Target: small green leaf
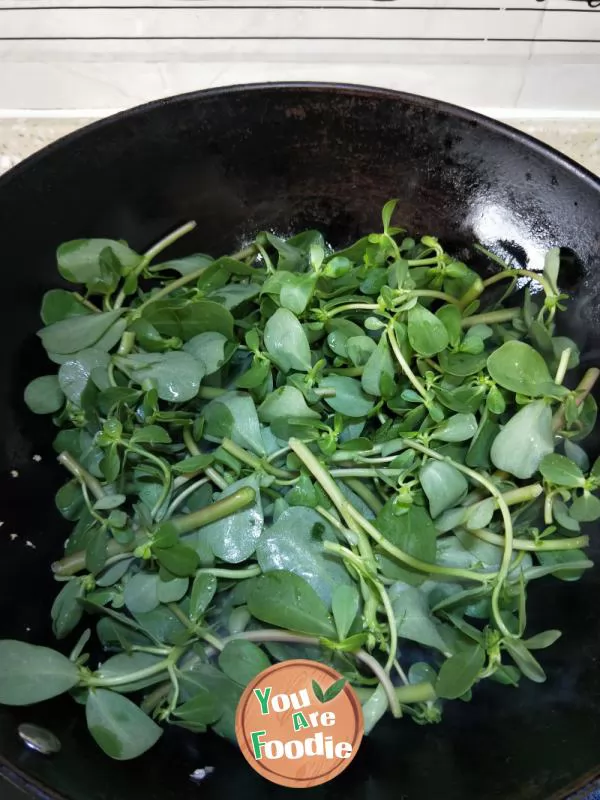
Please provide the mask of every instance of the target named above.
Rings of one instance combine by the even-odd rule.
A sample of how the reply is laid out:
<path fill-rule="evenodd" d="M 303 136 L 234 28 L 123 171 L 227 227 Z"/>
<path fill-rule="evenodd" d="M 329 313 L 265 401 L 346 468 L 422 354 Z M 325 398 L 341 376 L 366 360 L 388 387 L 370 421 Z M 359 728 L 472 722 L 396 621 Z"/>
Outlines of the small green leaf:
<path fill-rule="evenodd" d="M 311 635 L 322 636 L 333 639 L 336 633 L 333 621 L 325 605 L 309 584 L 301 578 L 290 572 L 282 570 L 268 573 L 259 577 L 248 598 L 248 607 L 252 615 L 263 622 L 294 631 Z"/>
<path fill-rule="evenodd" d="M 287 309 L 279 308 L 267 321 L 264 331 L 264 343 L 267 351 L 273 360 L 283 372 L 287 373 L 291 370 L 296 370 L 302 372 L 308 372 L 311 367 L 311 359 L 310 346 L 303 328 L 295 315 Z"/>
<path fill-rule="evenodd" d="M 192 723 L 196 725 L 208 725 L 217 721 L 223 712 L 219 698 L 215 696 L 210 692 L 201 688 L 197 688 L 192 698 L 175 709 L 174 715 L 186 723 Z"/>
<path fill-rule="evenodd" d="M 179 577 L 187 577 L 194 574 L 199 565 L 199 557 L 196 551 L 187 545 L 181 544 L 176 544 L 166 548 L 158 547 L 153 547 L 152 551 L 161 566 L 165 567 L 172 574 Z"/>
<path fill-rule="evenodd" d="M 175 474 L 188 475 L 203 471 L 207 467 L 213 462 L 214 458 L 212 454 L 207 453 L 199 455 L 191 456 L 187 457 L 172 465 L 171 469 Z"/>
<path fill-rule="evenodd" d="M 448 651 L 448 647 L 437 628 L 429 609 L 426 596 L 421 589 L 400 582 L 392 584 L 388 592 L 396 620 L 398 635 L 402 638 L 417 642 L 427 647 L 434 648 L 444 653 Z"/>
<path fill-rule="evenodd" d="M 393 382 L 395 374 L 395 368 L 391 355 L 387 336 L 383 335 L 380 338 L 376 348 L 371 354 L 364 367 L 361 382 L 363 390 L 371 395 L 378 396 L 382 396 L 383 381 L 385 377 Z"/>
<path fill-rule="evenodd" d="M 332 611 L 339 639 L 342 640 L 346 639 L 358 612 L 360 603 L 358 591 L 354 585 L 339 585 L 334 591 L 332 597 Z"/>
<path fill-rule="evenodd" d="M 51 414 L 60 410 L 64 402 L 65 398 L 56 375 L 49 375 L 39 377 L 31 381 L 27 386 L 24 393 L 24 401 L 32 412 L 36 414 Z"/>
<path fill-rule="evenodd" d="M 135 429 L 130 440 L 133 443 L 168 444 L 172 441 L 170 435 L 165 429 L 158 425 L 148 425 Z"/>
<path fill-rule="evenodd" d="M 117 508 L 126 502 L 126 496 L 122 494 L 108 494 L 103 497 L 94 503 L 94 510 L 109 510 Z"/>
<path fill-rule="evenodd" d="M 586 490 L 583 494 L 575 498 L 570 509 L 570 514 L 572 518 L 580 522 L 592 522 L 596 520 L 600 517 L 600 499 Z"/>
<path fill-rule="evenodd" d="M 57 639 L 61 639 L 67 636 L 77 625 L 80 621 L 84 610 L 79 602 L 84 593 L 81 585 L 81 581 L 77 578 L 73 578 L 63 585 L 59 593 L 55 599 L 51 609 L 51 616 L 53 624 L 53 632 Z"/>
<path fill-rule="evenodd" d="M 435 689 L 438 696 L 445 699 L 456 699 L 465 694 L 475 683 L 485 663 L 485 651 L 481 646 L 477 645 L 455 655 L 444 662 L 441 668 L 435 685 Z"/>
<path fill-rule="evenodd" d="M 200 572 L 196 576 L 192 585 L 189 609 L 188 613 L 191 620 L 196 621 L 202 616 L 209 606 L 215 594 L 217 587 L 217 580 L 214 575 Z"/>
<path fill-rule="evenodd" d="M 580 468 L 572 461 L 568 458 L 559 454 L 552 453 L 544 457 L 541 461 L 538 469 L 546 480 L 558 486 L 564 486 L 570 488 L 582 487 L 585 482 L 585 478 Z"/>
<path fill-rule="evenodd" d="M 253 475 L 232 484 L 217 497 L 221 500 L 242 488 L 251 487 L 255 492 L 255 502 L 249 506 L 202 528 L 199 534 L 200 540 L 207 543 L 215 556 L 228 563 L 240 563 L 250 557 L 254 552 L 263 529 L 264 518 L 257 476 Z"/>
<path fill-rule="evenodd" d="M 447 304 L 443 306 L 436 311 L 436 317 L 441 320 L 445 327 L 448 335 L 450 345 L 454 347 L 458 345 L 462 332 L 461 324 L 462 318 L 460 311 L 456 305 Z"/>
<path fill-rule="evenodd" d="M 447 442 L 460 442 L 470 440 L 477 433 L 478 427 L 477 420 L 474 414 L 470 413 L 468 414 L 455 414 L 447 419 L 435 428 L 431 435 L 432 438 Z"/>
<path fill-rule="evenodd" d="M 256 557 L 263 572 L 285 569 L 304 579 L 314 590 L 329 608 L 335 588 L 349 588 L 352 581 L 340 559 L 324 551 L 323 541 L 336 541 L 336 537 L 330 526 L 324 526 L 322 517 L 313 509 L 297 506 L 285 510 L 272 525 L 265 529 L 261 535 L 256 546 Z M 319 539 L 312 535 L 316 525 L 321 527 L 323 534 Z"/>
<path fill-rule="evenodd" d="M 552 411 L 544 400 L 537 400 L 523 407 L 512 417 L 495 438 L 491 448 L 491 459 L 494 466 L 522 479 L 531 478 L 538 469 L 543 458 L 554 451 L 554 435 L 552 429 Z"/>
<path fill-rule="evenodd" d="M 504 646 L 511 656 L 516 664 L 524 675 L 531 680 L 538 683 L 542 683 L 547 679 L 544 670 L 531 653 L 525 644 L 520 640 L 507 637 L 504 641 Z"/>
<path fill-rule="evenodd" d="M 159 580 L 158 575 L 141 572 L 130 577 L 125 586 L 124 591 L 124 599 L 126 607 L 133 613 L 143 613 L 151 611 L 159 605 L 158 590 L 158 584 Z"/>
<path fill-rule="evenodd" d="M 248 448 L 259 455 L 264 455 L 264 447 L 256 407 L 252 398 L 240 392 L 228 392 L 207 404 L 203 411 L 206 422 L 205 437 L 213 441 L 220 442 L 223 438 L 227 437 L 242 447 Z"/>
<path fill-rule="evenodd" d="M 167 674 L 167 668 L 164 664 L 164 657 L 143 652 L 124 652 L 113 656 L 104 661 L 96 673 L 96 677 L 103 679 L 123 678 L 133 673 L 151 668 L 163 663 L 164 667 L 162 671 L 156 672 L 152 675 L 142 679 L 134 680 L 128 683 L 122 683 L 112 690 L 121 693 L 127 693 L 141 690 L 160 682 L 164 681 Z"/>
<path fill-rule="evenodd" d="M 46 292 L 43 297 L 40 316 L 45 325 L 49 325 L 67 318 L 75 316 L 89 315 L 90 311 L 75 297 L 74 293 L 61 289 L 53 289 Z"/>
<path fill-rule="evenodd" d="M 130 760 L 144 753 L 156 743 L 162 734 L 162 729 L 155 723 L 135 704 L 120 694 L 103 689 L 91 689 L 86 704 L 86 717 L 89 730 L 96 742 L 107 755 L 116 760 Z"/>
<path fill-rule="evenodd" d="M 407 324 L 409 341 L 413 349 L 422 356 L 430 357 L 446 349 L 449 344 L 449 338 L 447 330 L 442 321 L 427 309 L 418 303 L 408 311 L 408 320 Z"/>
<path fill-rule="evenodd" d="M 181 351 L 170 351 L 162 353 L 135 353 L 125 357 L 118 356 L 114 359 L 118 367 L 125 372 L 133 382 L 142 385 L 148 381 L 156 387 L 159 399 L 175 403 L 183 403 L 192 399 L 197 395 L 200 383 L 200 379 L 196 360 L 189 353 Z"/>
<path fill-rule="evenodd" d="M 75 404 L 81 406 L 83 394 L 90 379 L 99 385 L 99 388 L 106 389 L 108 380 L 108 366 L 110 362 L 110 356 L 103 350 L 96 348 L 88 348 L 78 352 L 75 356 L 70 358 L 60 366 L 58 378 L 60 386 L 66 397 Z"/>
<path fill-rule="evenodd" d="M 558 579 L 566 582 L 570 582 L 578 580 L 586 570 L 592 566 L 592 562 L 588 560 L 584 551 L 575 548 L 575 550 L 553 551 L 540 551 L 535 554 L 541 566 L 542 574 L 553 574 Z"/>
<path fill-rule="evenodd" d="M 254 643 L 242 640 L 235 640 L 228 643 L 219 655 L 218 661 L 219 666 L 226 675 L 240 685 L 245 686 L 261 672 L 271 666 L 270 661 L 263 651 Z"/>
<path fill-rule="evenodd" d="M 106 312 L 68 318 L 52 324 L 37 332 L 46 350 L 52 353 L 63 354 L 70 354 L 78 352 L 83 349 L 91 347 L 116 323 L 123 312 L 123 308 Z"/>
<path fill-rule="evenodd" d="M 527 640 L 523 640 L 523 643 L 528 650 L 532 650 L 545 649 L 551 646 L 562 636 L 562 632 L 558 630 L 548 630 L 535 635 Z"/>
<path fill-rule="evenodd" d="M 98 292 L 101 293 L 102 277 L 102 255 L 108 252 L 114 257 L 122 275 L 137 267 L 142 257 L 125 244 L 114 240 L 98 238 L 99 239 L 84 239 L 68 241 L 60 245 L 57 250 L 57 259 L 58 269 L 63 278 L 72 283 L 90 284 L 92 289 L 98 285 Z"/>
<path fill-rule="evenodd" d="M 259 419 L 264 423 L 269 424 L 280 418 L 287 419 L 293 418 L 320 419 L 319 413 L 315 411 L 308 406 L 302 393 L 296 387 L 285 385 L 270 393 L 259 407 L 258 412 Z"/>
<path fill-rule="evenodd" d="M 152 267 L 152 272 L 171 270 L 178 272 L 181 276 L 195 272 L 203 267 L 209 268 L 214 261 L 212 257 L 202 253 L 198 253 L 179 259 L 171 260 L 157 264 Z"/>
<path fill-rule="evenodd" d="M 462 473 L 449 464 L 439 461 L 429 460 L 421 469 L 419 473 L 419 480 L 429 502 L 430 514 L 434 519 L 445 510 L 454 506 L 463 498 L 468 489 L 468 484 Z"/>
<path fill-rule="evenodd" d="M 158 584 L 158 598 L 161 603 L 168 603 L 179 602 L 187 593 L 189 585 L 189 579 L 186 577 L 177 577 L 169 581 L 160 580 Z"/>
<path fill-rule="evenodd" d="M 543 384 L 551 382 L 552 378 L 543 357 L 529 345 L 520 341 L 513 340 L 505 343 L 488 357 L 487 362 L 488 371 L 495 382 L 504 388 L 516 393 L 531 397 L 537 397 L 544 393 Z"/>
<path fill-rule="evenodd" d="M 30 705 L 59 695 L 74 687 L 79 681 L 79 668 L 63 655 L 51 649 L 13 640 L 0 640 L 0 703 L 15 706 Z"/>
<path fill-rule="evenodd" d="M 194 337 L 184 344 L 183 350 L 191 354 L 201 366 L 203 376 L 212 374 L 222 367 L 226 360 L 228 355 L 227 351 L 228 339 L 221 333 L 213 331 L 207 331 Z"/>
<path fill-rule="evenodd" d="M 374 401 L 362 389 L 360 381 L 347 376 L 337 375 L 330 375 L 319 382 L 319 388 L 335 389 L 335 396 L 324 398 L 325 402 L 336 411 L 349 417 L 364 417 L 373 409 Z"/>

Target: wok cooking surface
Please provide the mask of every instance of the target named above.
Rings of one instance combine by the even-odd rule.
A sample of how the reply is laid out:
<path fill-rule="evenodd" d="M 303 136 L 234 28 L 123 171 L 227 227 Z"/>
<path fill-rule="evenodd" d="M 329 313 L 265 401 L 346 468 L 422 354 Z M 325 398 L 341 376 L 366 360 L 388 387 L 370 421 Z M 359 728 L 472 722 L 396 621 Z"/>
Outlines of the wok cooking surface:
<path fill-rule="evenodd" d="M 573 299 L 564 329 L 597 361 L 600 308 L 600 183 L 583 169 L 520 133 L 474 114 L 433 100 L 379 90 L 309 84 L 234 88 L 187 95 L 126 112 L 73 134 L 23 163 L 0 180 L 0 229 L 2 236 L 0 423 L 0 585 L 1 637 L 52 644 L 48 611 L 56 588 L 49 573 L 68 530 L 54 508 L 53 495 L 62 478 L 51 451 L 52 431 L 47 419 L 35 419 L 22 405 L 23 386 L 43 371 L 44 357 L 34 332 L 39 328 L 38 310 L 43 291 L 59 284 L 52 253 L 61 241 L 81 237 L 106 236 L 124 239 L 139 250 L 188 219 L 196 219 L 199 227 L 172 254 L 200 251 L 218 254 L 232 252 L 251 235 L 264 228 L 283 233 L 305 227 L 320 227 L 335 246 L 344 244 L 377 226 L 381 206 L 390 197 L 399 197 L 397 217 L 411 232 L 437 234 L 451 251 L 467 258 L 475 240 L 517 264 L 538 270 L 549 246 L 568 248 L 575 254 L 567 278 Z M 442 725 L 418 727 L 407 721 L 383 721 L 365 741 L 351 767 L 332 783 L 307 791 L 311 798 L 333 800 L 539 800 L 564 796 L 600 771 L 600 618 L 597 611 L 600 571 L 594 569 L 578 583 L 540 582 L 532 591 L 532 630 L 547 621 L 565 634 L 543 657 L 549 681 L 540 687 L 524 680 L 519 690 L 494 685 L 477 687 L 472 704 L 448 703 Z M 98 750 L 85 729 L 84 714 L 69 697 L 24 709 L 0 708 L 0 760 L 4 770 L 45 791 L 46 796 L 82 800 L 184 800 L 243 796 L 260 800 L 291 797 L 293 791 L 270 785 L 253 772 L 233 746 L 214 737 L 170 731 L 151 753 L 131 763 L 111 762 Z M 62 752 L 49 759 L 23 749 L 15 730 L 24 720 L 47 727 L 62 740 Z M 210 764 L 216 771 L 202 786 L 193 785 L 188 774 Z M 591 558 L 600 552 L 599 538 L 592 536 Z M 590 444 L 598 452 L 597 435 Z"/>

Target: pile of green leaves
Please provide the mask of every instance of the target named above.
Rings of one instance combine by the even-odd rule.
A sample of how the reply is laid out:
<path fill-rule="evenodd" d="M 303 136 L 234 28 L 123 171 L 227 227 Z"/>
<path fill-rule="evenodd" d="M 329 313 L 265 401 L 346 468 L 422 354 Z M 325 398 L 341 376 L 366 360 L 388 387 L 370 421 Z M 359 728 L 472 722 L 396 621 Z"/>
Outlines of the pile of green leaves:
<path fill-rule="evenodd" d="M 394 201 L 383 207 L 381 231 L 334 252 L 316 230 L 285 239 L 263 232 L 242 252 L 214 260 L 202 254 L 160 262 L 163 249 L 194 227 L 190 222 L 140 256 L 123 242 L 103 239 L 69 241 L 57 249 L 58 271 L 66 281 L 84 286 L 79 292 L 53 288 L 43 298 L 39 337 L 55 367 L 25 388 L 25 401 L 34 413 L 51 415 L 59 431 L 54 445 L 71 478 L 56 494 L 56 506 L 74 526 L 53 572 L 61 588 L 52 608 L 53 631 L 60 640 L 76 630 L 85 614 L 107 656 L 99 665 L 86 650 L 92 631 L 85 629 L 69 655 L 15 641 L 0 641 L 0 703 L 31 704 L 68 691 L 84 706 L 91 735 L 110 757 L 127 760 L 150 748 L 163 732 L 157 721 L 234 738 L 235 707 L 246 683 L 271 663 L 292 657 L 314 658 L 335 666 L 360 694 L 367 733 L 387 710 L 421 724 L 439 721 L 444 700 L 467 699 L 483 679 L 516 686 L 522 679 L 545 680 L 536 652 L 552 644 L 561 632 L 527 628 L 527 596 L 531 583 L 544 576 L 576 581 L 592 564 L 583 552 L 588 540 L 579 527 L 600 517 L 600 462 L 591 464 L 580 443 L 595 425 L 597 408 L 591 392 L 600 370 L 578 371 L 578 346 L 555 332 L 555 319 L 567 299 L 559 290 L 559 251 L 549 252 L 543 275 L 504 266 L 486 281 L 427 235 L 417 242 L 391 223 Z"/>

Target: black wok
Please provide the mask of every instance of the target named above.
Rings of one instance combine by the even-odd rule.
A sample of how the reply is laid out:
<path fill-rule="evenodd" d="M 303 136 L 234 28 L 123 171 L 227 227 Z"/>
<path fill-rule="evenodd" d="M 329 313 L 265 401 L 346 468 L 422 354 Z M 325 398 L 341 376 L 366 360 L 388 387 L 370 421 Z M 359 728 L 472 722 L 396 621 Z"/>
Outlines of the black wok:
<path fill-rule="evenodd" d="M 284 232 L 311 225 L 325 230 L 331 243 L 342 244 L 376 227 L 381 204 L 390 197 L 400 197 L 398 216 L 413 233 L 437 233 L 450 249 L 464 254 L 476 238 L 511 261 L 538 269 L 544 250 L 558 244 L 568 257 L 567 284 L 575 293 L 566 327 L 595 359 L 600 311 L 600 182 L 580 167 L 525 135 L 473 113 L 432 100 L 374 89 L 309 84 L 238 87 L 177 97 L 120 114 L 63 139 L 17 167 L 0 180 L 1 289 L 0 294 L 0 538 L 0 636 L 50 643 L 49 607 L 55 591 L 48 564 L 60 553 L 66 530 L 53 506 L 53 494 L 63 477 L 54 461 L 48 419 L 36 419 L 22 406 L 22 387 L 42 369 L 43 357 L 36 333 L 41 294 L 58 282 L 52 255 L 59 242 L 76 237 L 111 236 L 142 249 L 184 220 L 195 218 L 199 226 L 181 247 L 219 254 L 232 251 L 247 237 L 264 227 Z M 439 800 L 535 800 L 562 796 L 600 772 L 600 572 L 597 568 L 576 584 L 553 581 L 534 587 L 536 610 L 566 634 L 545 656 L 549 682 L 539 687 L 524 681 L 519 690 L 493 685 L 476 690 L 473 703 L 449 703 L 442 725 L 419 728 L 408 721 L 382 723 L 365 743 L 351 767 L 331 784 L 307 791 L 313 798 Z M 175 800 L 291 797 L 293 791 L 271 785 L 254 773 L 234 747 L 215 737 L 170 732 L 150 754 L 132 763 L 110 762 L 87 735 L 82 709 L 68 698 L 28 709 L 0 708 L 0 768 L 34 793 L 73 800 Z M 15 733 L 21 720 L 46 725 L 62 739 L 63 751 L 51 759 L 26 751 Z M 217 769 L 201 788 L 191 783 L 187 775 L 208 763 Z M 597 536 L 591 550 L 600 553 Z"/>

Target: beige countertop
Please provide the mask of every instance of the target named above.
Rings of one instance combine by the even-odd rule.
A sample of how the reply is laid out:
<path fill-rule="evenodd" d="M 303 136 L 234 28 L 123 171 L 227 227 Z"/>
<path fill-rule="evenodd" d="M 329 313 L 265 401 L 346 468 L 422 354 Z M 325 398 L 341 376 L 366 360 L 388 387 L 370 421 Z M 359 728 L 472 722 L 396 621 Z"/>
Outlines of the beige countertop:
<path fill-rule="evenodd" d="M 530 134 L 563 152 L 595 173 L 600 175 L 600 119 L 585 120 L 577 119 L 541 119 L 537 120 L 525 119 L 511 119 L 508 123 Z M 59 138 L 89 123 L 90 119 L 18 118 L 0 119 L 0 174 L 15 165 L 19 161 Z"/>

